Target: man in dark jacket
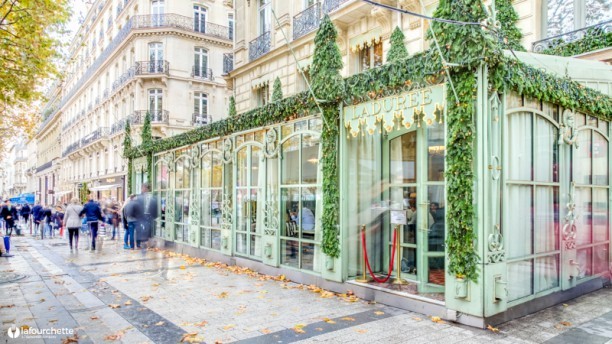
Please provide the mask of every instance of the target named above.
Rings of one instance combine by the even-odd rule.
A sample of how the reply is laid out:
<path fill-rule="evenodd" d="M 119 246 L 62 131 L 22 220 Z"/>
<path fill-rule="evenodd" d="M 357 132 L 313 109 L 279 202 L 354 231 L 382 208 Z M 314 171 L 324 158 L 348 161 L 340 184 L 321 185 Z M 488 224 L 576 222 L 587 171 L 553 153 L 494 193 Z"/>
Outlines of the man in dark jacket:
<path fill-rule="evenodd" d="M 137 200 L 140 204 L 143 212 L 139 219 L 140 224 L 136 233 L 137 245 L 140 249 L 142 242 L 147 242 L 151 236 L 155 225 L 155 219 L 159 216 L 158 211 L 157 201 L 150 191 L 150 186 L 148 182 L 144 182 L 141 187 L 141 194 L 139 195 Z"/>
<path fill-rule="evenodd" d="M 23 217 L 26 226 L 29 227 L 29 219 L 31 211 L 30 205 L 26 203 L 22 206 L 21 211 L 20 215 Z"/>
<path fill-rule="evenodd" d="M 15 220 L 17 217 L 17 212 L 16 207 L 12 206 L 9 200 L 6 200 L 4 205 L 0 213 L 0 216 L 5 220 L 6 224 L 6 235 L 9 236 L 11 235 L 15 224 Z"/>
<path fill-rule="evenodd" d="M 34 230 L 34 234 L 35 238 L 38 235 L 38 231 L 42 228 L 40 228 L 40 223 L 42 218 L 41 213 L 43 209 L 43 208 L 40 203 L 40 201 L 37 201 L 35 205 L 32 209 L 33 223 Z"/>
<path fill-rule="evenodd" d="M 47 206 L 42 209 L 39 214 L 40 218 L 41 232 L 41 239 L 44 239 L 45 232 L 47 232 L 51 238 L 53 235 L 53 230 L 51 226 L 51 222 L 53 215 L 53 213 L 51 208 Z"/>
<path fill-rule="evenodd" d="M 100 206 L 93 198 L 93 195 L 89 195 L 89 200 L 84 206 L 82 211 L 80 212 L 79 216 L 85 215 L 86 220 L 90 227 L 92 238 L 92 250 L 95 250 L 96 241 L 98 230 L 98 222 L 103 220 Z"/>

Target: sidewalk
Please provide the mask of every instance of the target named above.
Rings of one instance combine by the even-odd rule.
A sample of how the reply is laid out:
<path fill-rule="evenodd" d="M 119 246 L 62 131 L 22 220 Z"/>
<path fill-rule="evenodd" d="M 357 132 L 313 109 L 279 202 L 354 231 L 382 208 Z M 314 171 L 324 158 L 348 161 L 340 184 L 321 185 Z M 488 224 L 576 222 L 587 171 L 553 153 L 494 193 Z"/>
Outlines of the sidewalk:
<path fill-rule="evenodd" d="M 69 338 L 78 339 L 78 343 L 177 343 L 181 341 L 220 343 L 240 341 L 247 343 L 356 343 L 612 343 L 612 289 L 607 288 L 489 330 L 481 330 L 429 318 L 419 314 L 357 299 L 349 293 L 338 295 L 310 286 L 299 285 L 288 281 L 282 276 L 264 276 L 243 268 L 181 256 L 169 252 L 123 250 L 121 241 L 106 240 L 101 250 L 70 253 L 66 240 L 57 238 L 38 240 L 27 237 L 13 237 L 12 258 L 0 257 L 0 343 L 70 343 Z M 55 334 L 42 338 L 8 338 L 8 328 L 13 324 L 31 329 L 70 329 L 76 331 L 75 335 Z"/>

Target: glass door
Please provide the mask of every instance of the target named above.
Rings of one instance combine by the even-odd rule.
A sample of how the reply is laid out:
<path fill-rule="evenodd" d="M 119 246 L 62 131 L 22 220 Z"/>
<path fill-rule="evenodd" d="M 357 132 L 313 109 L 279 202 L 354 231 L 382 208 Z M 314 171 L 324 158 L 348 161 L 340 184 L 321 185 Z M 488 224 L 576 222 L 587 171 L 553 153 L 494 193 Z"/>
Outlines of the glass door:
<path fill-rule="evenodd" d="M 402 279 L 417 281 L 419 292 L 443 292 L 445 280 L 445 202 L 444 165 L 444 125 L 436 123 L 430 127 L 404 132 L 389 136 L 383 149 L 385 158 L 383 174 L 388 181 L 389 188 L 384 197 L 388 202 L 388 208 L 392 211 L 402 210 L 406 216 L 406 225 L 393 225 L 388 218 L 384 223 L 387 228 L 386 241 L 388 245 L 385 261 L 389 261 L 393 246 L 393 230 L 398 227 L 400 268 Z"/>
<path fill-rule="evenodd" d="M 206 20 L 207 12 L 206 8 L 198 5 L 194 5 L 194 30 L 198 32 L 205 33 L 206 31 Z"/>
<path fill-rule="evenodd" d="M 158 122 L 162 120 L 163 99 L 162 90 L 160 89 L 150 89 L 149 92 L 149 106 L 148 110 L 151 116 L 152 122 Z"/>
<path fill-rule="evenodd" d="M 152 18 L 151 16 L 153 26 L 159 26 L 163 25 L 164 19 L 164 0 L 153 0 L 151 3 L 151 10 Z"/>
<path fill-rule="evenodd" d="M 264 173 L 260 168 L 260 162 L 261 148 L 249 145 L 242 148 L 237 152 L 236 177 L 236 212 L 235 249 L 236 254 L 258 259 L 261 259 L 261 231 L 258 222 L 258 199 L 262 191 L 260 185 L 260 173 Z"/>
<path fill-rule="evenodd" d="M 158 73 L 163 72 L 163 63 L 164 59 L 163 48 L 163 44 L 158 42 L 154 43 L 149 43 L 149 68 L 148 73 Z"/>

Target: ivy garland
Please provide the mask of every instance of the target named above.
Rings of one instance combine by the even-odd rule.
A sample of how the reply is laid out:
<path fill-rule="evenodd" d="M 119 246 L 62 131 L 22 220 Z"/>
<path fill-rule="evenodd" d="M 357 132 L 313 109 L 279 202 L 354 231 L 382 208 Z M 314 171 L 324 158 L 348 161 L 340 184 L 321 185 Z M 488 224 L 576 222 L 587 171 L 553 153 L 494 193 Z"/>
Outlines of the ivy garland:
<path fill-rule="evenodd" d="M 274 102 L 275 102 L 282 99 L 283 97 L 282 91 L 282 87 L 281 82 L 279 77 L 277 77 L 274 82 L 273 87 L 273 91 L 271 101 Z"/>
<path fill-rule="evenodd" d="M 128 159 L 127 165 L 128 163 L 127 180 L 127 191 L 128 195 L 132 193 L 132 182 L 133 160 L 132 151 L 131 128 L 130 122 L 129 118 L 126 122 L 124 131 L 123 154 L 124 157 Z"/>
<path fill-rule="evenodd" d="M 541 54 L 564 56 L 573 56 L 605 48 L 612 46 L 612 31 L 607 32 L 601 27 L 597 27 L 586 30 L 584 37 L 575 41 L 567 43 L 562 39 L 554 40 L 553 43 L 554 47 L 548 48 L 542 51 Z"/>
<path fill-rule="evenodd" d="M 474 248 L 476 237 L 474 226 L 473 184 L 474 180 L 473 147 L 475 136 L 474 124 L 476 92 L 476 68 L 483 62 L 488 63 L 490 68 L 491 91 L 509 89 L 538 99 L 585 112 L 602 119 L 612 121 L 612 98 L 570 80 L 556 77 L 508 57 L 503 57 L 500 43 L 486 36 L 479 27 L 461 27 L 450 29 L 444 24 L 434 23 L 432 27 L 439 41 L 444 58 L 448 61 L 459 63 L 462 67 L 450 69 L 444 68 L 435 48 L 406 59 L 401 59 L 344 79 L 338 79 L 338 59 L 334 55 L 321 60 L 329 62 L 311 68 L 320 70 L 321 82 L 317 82 L 313 70 L 313 88 L 317 97 L 328 98 L 323 103 L 322 159 L 323 177 L 323 252 L 330 257 L 338 257 L 340 252 L 337 222 L 339 217 L 338 168 L 337 148 L 339 136 L 339 103 L 354 104 L 442 82 L 447 73 L 451 73 L 458 99 L 449 86 L 447 97 L 447 178 L 448 260 L 448 272 L 473 281 L 477 280 L 479 258 Z M 153 141 L 138 147 L 131 147 L 129 123 L 126 123 L 126 137 L 124 141 L 124 157 L 128 158 L 128 176 L 132 175 L 132 163 L 134 158 L 174 149 L 206 140 L 309 116 L 318 110 L 317 104 L 308 92 L 302 92 L 295 95 L 169 138 Z M 479 1 L 470 0 L 456 1 L 442 0 L 435 15 L 450 19 L 480 22 L 485 14 Z M 230 101 L 230 115 L 236 112 L 232 97 Z M 334 45 L 326 45 L 325 52 L 334 52 Z M 319 30 L 328 25 L 326 17 Z M 128 190 L 131 190 L 131 178 L 128 178 Z M 328 37 L 319 41 L 330 42 Z"/>
<path fill-rule="evenodd" d="M 149 146 L 153 140 L 152 138 L 151 115 L 147 110 L 145 117 L 141 134 L 141 140 L 143 146 Z M 152 154 L 147 154 L 147 160 L 146 171 L 152 171 Z"/>

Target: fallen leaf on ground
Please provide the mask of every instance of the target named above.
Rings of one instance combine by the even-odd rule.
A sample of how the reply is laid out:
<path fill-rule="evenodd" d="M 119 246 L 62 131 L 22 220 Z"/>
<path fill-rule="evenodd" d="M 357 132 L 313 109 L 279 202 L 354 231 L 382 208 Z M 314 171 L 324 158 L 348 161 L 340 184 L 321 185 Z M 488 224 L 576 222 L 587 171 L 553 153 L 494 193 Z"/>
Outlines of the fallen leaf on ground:
<path fill-rule="evenodd" d="M 157 287 L 161 284 L 157 283 L 153 283 L 152 285 L 153 287 Z"/>
<path fill-rule="evenodd" d="M 123 304 L 128 305 L 132 305 L 132 301 L 130 300 L 127 301 Z"/>
<path fill-rule="evenodd" d="M 270 330 L 266 328 L 259 331 L 264 334 L 268 334 L 271 333 L 271 330 Z"/>
<path fill-rule="evenodd" d="M 54 323 L 58 321 L 57 319 L 52 319 L 47 322 L 51 323 Z"/>
<path fill-rule="evenodd" d="M 183 265 L 181 265 L 180 268 L 181 270 L 185 270 L 187 268 Z"/>
<path fill-rule="evenodd" d="M 564 326 L 572 326 L 571 322 L 565 321 L 561 321 L 560 324 Z"/>
<path fill-rule="evenodd" d="M 193 326 L 199 327 L 203 327 L 208 324 L 207 321 L 202 321 L 198 323 L 193 324 L 195 325 Z"/>
<path fill-rule="evenodd" d="M 91 316 L 90 319 L 93 320 L 97 320 L 100 318 L 97 316 Z"/>
<path fill-rule="evenodd" d="M 140 299 L 142 302 L 146 302 L 150 300 L 153 297 L 151 296 L 144 296 L 140 297 Z"/>
<path fill-rule="evenodd" d="M 159 321 L 159 322 L 154 325 L 156 326 L 162 326 L 166 323 L 163 321 Z"/>
<path fill-rule="evenodd" d="M 349 317 L 343 317 L 345 318 L 341 318 L 341 320 L 348 321 L 355 321 L 355 318 Z"/>
<path fill-rule="evenodd" d="M 104 338 L 105 341 L 115 341 L 120 340 L 123 336 L 123 331 L 118 331 L 118 332 L 113 334 L 107 335 Z"/>
<path fill-rule="evenodd" d="M 226 292 L 221 292 L 218 296 L 218 298 L 226 298 L 228 297 L 228 293 Z"/>
<path fill-rule="evenodd" d="M 191 333 L 187 333 L 182 336 L 180 342 L 189 342 L 189 343 L 193 342 L 196 337 L 198 333 L 197 332 L 193 332 Z"/>
<path fill-rule="evenodd" d="M 349 296 L 354 295 L 354 292 L 351 290 L 347 290 L 346 294 Z"/>
<path fill-rule="evenodd" d="M 494 327 L 490 325 L 489 326 L 488 324 L 487 329 L 495 333 L 498 333 L 499 331 L 499 329 Z"/>
<path fill-rule="evenodd" d="M 319 332 L 323 331 L 323 328 L 315 328 L 316 331 L 321 331 Z"/>
<path fill-rule="evenodd" d="M 78 343 L 78 334 L 75 333 L 74 336 L 70 337 L 63 338 L 62 340 L 62 344 Z"/>
<path fill-rule="evenodd" d="M 293 329 L 296 333 L 304 333 L 306 332 L 302 329 L 306 326 L 303 324 L 298 324 L 294 326 Z"/>
<path fill-rule="evenodd" d="M 13 304 L 9 304 L 11 305 L 0 305 L 0 309 L 5 308 L 11 308 L 16 306 Z"/>
<path fill-rule="evenodd" d="M 357 332 L 362 334 L 367 333 L 367 330 L 363 329 L 356 329 L 356 333 Z"/>
<path fill-rule="evenodd" d="M 439 323 L 445 323 L 440 317 L 436 316 L 433 316 L 430 318 L 432 322 Z"/>
<path fill-rule="evenodd" d="M 336 323 L 335 321 L 328 318 L 323 318 L 323 321 L 330 324 L 334 324 Z"/>
<path fill-rule="evenodd" d="M 384 312 L 380 311 L 375 311 L 374 314 L 377 315 L 381 315 L 386 314 Z"/>
<path fill-rule="evenodd" d="M 224 325 L 223 330 L 227 330 L 225 331 L 233 329 L 235 326 L 234 324 L 230 324 L 225 326 Z"/>
<path fill-rule="evenodd" d="M 118 304 L 109 304 L 109 307 L 113 309 L 119 308 L 122 306 Z"/>
<path fill-rule="evenodd" d="M 45 302 L 45 300 L 46 299 L 42 298 L 41 297 L 40 302 Z"/>
<path fill-rule="evenodd" d="M 564 308 L 565 307 L 568 307 L 570 305 L 566 304 L 562 304 Z"/>

